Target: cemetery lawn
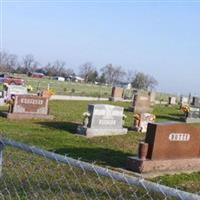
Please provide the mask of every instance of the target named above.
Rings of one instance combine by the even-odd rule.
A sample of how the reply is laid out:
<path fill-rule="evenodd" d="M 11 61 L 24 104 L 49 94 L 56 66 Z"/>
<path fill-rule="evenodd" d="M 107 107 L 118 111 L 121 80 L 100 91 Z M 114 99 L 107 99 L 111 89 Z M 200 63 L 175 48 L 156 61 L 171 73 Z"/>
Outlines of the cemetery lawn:
<path fill-rule="evenodd" d="M 82 96 L 101 97 L 106 97 L 106 98 L 110 97 L 111 92 L 112 88 L 111 86 L 99 85 L 82 83 L 78 83 L 66 81 L 64 82 L 50 79 L 50 77 L 40 78 L 31 78 L 24 74 L 15 74 L 14 76 L 22 78 L 25 80 L 26 85 L 31 85 L 33 89 L 32 93 L 36 93 L 38 89 L 43 90 L 47 89 L 48 85 L 55 93 L 57 95 Z M 157 92 L 156 96 L 156 100 L 167 101 L 169 96 L 175 96 L 177 95 L 164 93 Z M 132 90 L 126 89 L 125 92 L 125 97 L 131 99 L 132 97 Z M 0 87 L 2 87 L 2 84 L 0 84 Z"/>
<path fill-rule="evenodd" d="M 75 134 L 76 132 L 77 125 L 82 123 L 83 118 L 82 113 L 86 111 L 88 103 L 103 103 L 124 106 L 127 118 L 125 126 L 130 129 L 133 121 L 133 113 L 128 111 L 127 110 L 131 103 L 121 102 L 114 103 L 112 102 L 102 102 L 74 101 L 50 101 L 50 114 L 54 115 L 55 119 L 51 121 L 45 120 L 22 120 L 24 121 L 7 120 L 6 118 L 0 117 L 0 130 L 2 135 L 11 139 L 48 150 L 75 158 L 81 158 L 81 160 L 89 162 L 94 162 L 99 165 L 105 166 L 112 169 L 126 168 L 125 167 L 127 156 L 132 156 L 137 154 L 138 142 L 144 139 L 145 134 L 136 132 L 129 130 L 127 135 L 90 138 L 86 138 Z M 167 185 L 175 187 L 179 187 L 185 190 L 195 192 L 200 191 L 200 172 L 198 173 L 193 173 L 189 175 L 179 175 L 171 176 L 173 175 L 159 177 L 160 182 Z M 180 117 L 184 114 L 176 107 L 167 107 L 163 105 L 158 105 L 154 107 L 153 113 L 156 114 L 156 121 L 160 122 L 167 121 L 180 121 Z M 1 111 L 5 111 L 7 107 L 0 107 Z M 151 180 L 158 181 L 158 178 Z"/>

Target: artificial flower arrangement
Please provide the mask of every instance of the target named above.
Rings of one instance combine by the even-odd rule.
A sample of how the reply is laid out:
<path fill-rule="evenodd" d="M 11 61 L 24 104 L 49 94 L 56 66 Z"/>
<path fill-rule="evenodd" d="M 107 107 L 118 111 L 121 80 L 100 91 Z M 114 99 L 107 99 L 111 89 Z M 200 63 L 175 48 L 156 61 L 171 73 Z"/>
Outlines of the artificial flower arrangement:
<path fill-rule="evenodd" d="M 45 97 L 49 98 L 54 95 L 55 95 L 55 91 L 53 89 L 50 89 L 42 91 L 42 96 Z"/>
<path fill-rule="evenodd" d="M 33 87 L 30 85 L 27 86 L 27 91 L 29 92 L 33 91 Z"/>
<path fill-rule="evenodd" d="M 140 120 L 141 119 L 141 115 L 139 114 L 134 114 L 134 119 L 136 120 Z"/>
<path fill-rule="evenodd" d="M 184 113 L 187 118 L 188 116 L 189 111 L 190 113 L 190 106 L 186 105 L 183 105 L 181 108 L 181 109 Z"/>
<path fill-rule="evenodd" d="M 191 108 L 187 105 L 185 105 L 181 107 L 181 110 L 185 113 L 189 113 L 190 109 Z"/>
<path fill-rule="evenodd" d="M 83 125 L 86 126 L 87 126 L 87 125 L 89 121 L 89 117 L 92 115 L 88 112 L 84 112 L 83 115 Z"/>

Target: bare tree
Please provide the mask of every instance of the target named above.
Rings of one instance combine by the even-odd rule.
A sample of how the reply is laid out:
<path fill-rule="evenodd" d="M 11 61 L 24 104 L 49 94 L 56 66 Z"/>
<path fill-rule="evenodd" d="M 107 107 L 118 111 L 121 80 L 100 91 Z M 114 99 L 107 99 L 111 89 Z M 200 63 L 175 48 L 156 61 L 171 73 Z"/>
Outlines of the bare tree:
<path fill-rule="evenodd" d="M 125 78 L 128 83 L 131 83 L 133 79 L 134 75 L 134 72 L 131 70 L 127 70 Z"/>
<path fill-rule="evenodd" d="M 44 68 L 45 74 L 49 76 L 60 76 L 67 77 L 70 73 L 74 73 L 73 70 L 69 69 L 66 69 L 65 66 L 65 62 L 63 61 L 57 60 L 53 63 L 48 63 Z"/>
<path fill-rule="evenodd" d="M 159 85 L 158 84 L 158 81 L 152 76 L 148 76 L 148 88 L 151 90 L 155 88 L 155 86 Z"/>
<path fill-rule="evenodd" d="M 18 63 L 17 56 L 13 54 L 10 54 L 6 52 L 0 52 L 0 71 L 5 72 L 14 72 L 14 70 L 16 70 Z"/>
<path fill-rule="evenodd" d="M 26 72 L 35 71 L 37 68 L 39 64 L 34 58 L 34 56 L 30 54 L 26 55 L 23 59 L 22 64 L 23 69 L 24 68 Z"/>
<path fill-rule="evenodd" d="M 132 86 L 137 89 L 145 89 L 143 90 L 153 89 L 158 83 L 155 78 L 147 74 L 140 72 L 136 72 L 133 78 L 132 82 Z"/>
<path fill-rule="evenodd" d="M 88 62 L 80 66 L 80 75 L 83 79 L 84 77 L 84 79 L 86 83 L 90 81 L 90 79 L 96 72 L 95 68 L 93 67 L 92 63 Z"/>
<path fill-rule="evenodd" d="M 54 62 L 53 67 L 55 69 L 56 73 L 55 75 L 60 76 L 65 76 L 65 62 L 63 61 L 58 60 Z"/>
<path fill-rule="evenodd" d="M 69 77 L 70 76 L 75 75 L 74 70 L 70 68 L 67 68 L 65 71 L 65 77 Z"/>
<path fill-rule="evenodd" d="M 124 78 L 126 74 L 124 70 L 123 70 L 121 66 L 114 66 L 111 64 L 109 64 L 107 65 L 101 69 L 102 74 L 104 74 L 104 77 L 106 81 L 106 83 L 113 85 L 114 85 L 122 81 L 123 81 Z"/>

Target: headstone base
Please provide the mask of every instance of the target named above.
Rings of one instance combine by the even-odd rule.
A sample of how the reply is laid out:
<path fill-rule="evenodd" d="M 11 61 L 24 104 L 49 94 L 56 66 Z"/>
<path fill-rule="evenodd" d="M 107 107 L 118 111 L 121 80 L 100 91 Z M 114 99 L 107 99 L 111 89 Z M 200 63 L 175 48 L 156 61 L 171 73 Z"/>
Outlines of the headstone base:
<path fill-rule="evenodd" d="M 127 164 L 127 169 L 134 171 L 134 172 L 143 173 L 162 172 L 160 173 L 165 174 L 169 172 L 184 172 L 191 171 L 189 172 L 195 171 L 199 171 L 200 169 L 200 158 L 181 159 L 165 160 L 144 160 L 140 159 L 137 157 L 128 157 Z"/>
<path fill-rule="evenodd" d="M 82 126 L 78 126 L 77 130 L 78 134 L 85 135 L 87 137 L 105 136 L 120 135 L 128 134 L 127 133 L 128 130 L 126 128 L 118 129 L 101 129 L 87 128 Z"/>
<path fill-rule="evenodd" d="M 141 127 L 137 127 L 133 126 L 130 130 L 138 132 L 142 132 L 145 133 L 147 131 L 142 131 L 142 128 Z"/>
<path fill-rule="evenodd" d="M 120 97 L 109 97 L 109 101 L 115 101 L 113 102 L 119 101 L 123 101 L 124 99 Z"/>
<path fill-rule="evenodd" d="M 49 115 L 37 114 L 31 114 L 15 113 L 11 113 L 3 112 L 2 115 L 7 118 L 10 119 L 22 120 L 23 119 L 48 119 L 52 120 L 54 117 L 53 115 Z"/>
<path fill-rule="evenodd" d="M 120 97 L 109 97 L 109 101 L 117 102 L 118 101 L 123 101 L 124 99 Z"/>

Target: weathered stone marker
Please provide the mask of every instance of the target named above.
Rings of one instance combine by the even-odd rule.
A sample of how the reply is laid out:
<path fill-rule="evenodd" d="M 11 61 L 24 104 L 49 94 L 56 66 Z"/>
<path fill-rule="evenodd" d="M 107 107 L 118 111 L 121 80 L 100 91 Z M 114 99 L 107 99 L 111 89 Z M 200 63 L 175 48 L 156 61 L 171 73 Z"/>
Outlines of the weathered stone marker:
<path fill-rule="evenodd" d="M 184 96 L 181 96 L 180 99 L 180 107 L 184 106 L 188 106 L 189 104 L 189 98 Z"/>
<path fill-rule="evenodd" d="M 147 128 L 147 124 L 150 122 L 154 122 L 155 118 L 156 117 L 148 112 L 150 112 L 152 111 L 151 104 L 151 94 L 150 92 L 141 94 L 141 93 L 136 92 L 133 99 L 132 106 L 133 109 L 132 109 L 135 114 L 134 115 L 133 130 L 139 131 L 142 132 L 146 132 Z"/>
<path fill-rule="evenodd" d="M 192 106 L 196 106 L 196 107 L 200 106 L 200 98 L 195 96 L 191 98 L 193 99 L 192 100 L 191 104 Z"/>
<path fill-rule="evenodd" d="M 7 91 L 4 93 L 6 93 L 5 96 L 9 98 L 11 95 L 24 95 L 28 94 L 27 87 L 26 87 L 19 85 L 8 85 L 7 87 Z"/>
<path fill-rule="evenodd" d="M 133 112 L 136 113 L 142 113 L 149 112 L 153 109 L 149 106 L 151 106 L 151 102 L 150 95 L 149 93 L 147 94 L 135 94 L 133 100 L 132 104 L 133 108 Z"/>
<path fill-rule="evenodd" d="M 122 101 L 123 100 L 124 90 L 123 88 L 117 87 L 112 87 L 112 91 L 111 96 L 109 99 L 111 101 Z"/>
<path fill-rule="evenodd" d="M 176 105 L 176 97 L 172 96 L 173 97 L 169 97 L 168 101 L 168 105 Z"/>
<path fill-rule="evenodd" d="M 35 96 L 29 95 L 16 95 L 13 103 L 13 107 L 7 115 L 7 118 L 12 119 L 23 119 L 40 118 L 53 119 L 53 116 L 48 113 L 49 112 L 48 105 L 48 98 Z"/>
<path fill-rule="evenodd" d="M 88 137 L 100 136 L 111 135 L 118 135 L 125 134 L 127 133 L 127 129 L 123 128 L 123 112 L 124 108 L 117 106 L 102 104 L 90 104 L 92 105 L 88 105 L 88 123 L 83 126 L 79 126 L 78 129 L 78 133 L 81 134 L 85 135 Z"/>
<path fill-rule="evenodd" d="M 154 123 L 150 123 L 146 134 L 145 143 L 149 146 L 146 149 L 146 159 L 141 159 L 140 156 L 136 157 L 128 157 L 127 168 L 140 173 L 155 172 L 182 171 L 193 171 L 200 170 L 200 127 L 194 127 L 190 125 L 183 123 L 164 123 L 158 124 Z"/>
<path fill-rule="evenodd" d="M 155 104 L 156 98 L 156 92 L 155 91 L 151 91 L 150 93 L 149 91 L 150 99 L 150 104 L 153 105 Z"/>

